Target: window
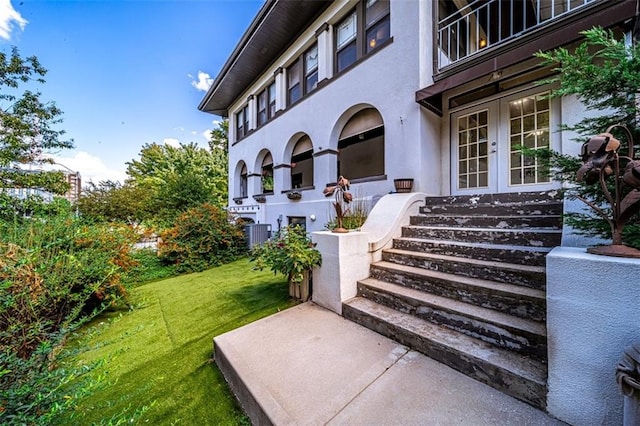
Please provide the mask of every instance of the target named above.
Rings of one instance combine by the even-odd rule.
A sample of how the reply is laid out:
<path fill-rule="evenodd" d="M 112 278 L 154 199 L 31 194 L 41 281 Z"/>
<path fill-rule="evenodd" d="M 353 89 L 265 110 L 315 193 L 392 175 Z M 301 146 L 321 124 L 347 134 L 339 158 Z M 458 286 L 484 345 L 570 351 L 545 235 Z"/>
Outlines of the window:
<path fill-rule="evenodd" d="M 313 186 L 313 148 L 311 140 L 308 136 L 304 136 L 299 139 L 294 148 L 291 159 L 291 189 L 309 187 Z"/>
<path fill-rule="evenodd" d="M 240 174 L 240 191 L 239 196 L 242 197 L 247 197 L 248 193 L 247 189 L 248 185 L 248 181 L 247 178 L 248 176 L 246 164 L 243 163 Z"/>
<path fill-rule="evenodd" d="M 248 106 L 244 106 L 236 115 L 236 140 L 240 140 L 248 133 L 249 127 Z"/>
<path fill-rule="evenodd" d="M 357 179 L 384 175 L 384 127 L 382 118 L 377 110 L 373 108 L 367 108 L 355 114 L 343 128 L 338 143 L 338 175 L 342 175 L 350 179 Z"/>
<path fill-rule="evenodd" d="M 272 194 L 274 191 L 273 166 L 273 160 L 271 154 L 267 153 L 264 158 L 262 162 L 261 173 L 261 188 L 263 194 Z"/>
<path fill-rule="evenodd" d="M 292 105 L 304 96 L 312 91 L 317 87 L 318 77 L 318 54 L 317 43 L 310 48 L 287 69 L 288 104 Z"/>
<path fill-rule="evenodd" d="M 293 104 L 301 98 L 302 94 L 300 83 L 300 79 L 301 65 L 299 60 L 298 60 L 292 64 L 287 71 L 288 87 L 288 103 L 289 105 Z"/>
<path fill-rule="evenodd" d="M 257 100 L 258 106 L 257 125 L 260 126 L 267 122 L 267 90 L 264 90 L 258 95 Z"/>
<path fill-rule="evenodd" d="M 336 69 L 338 73 L 346 69 L 363 56 L 371 52 L 390 39 L 390 7 L 389 0 L 365 0 L 364 3 L 360 3 L 356 9 L 336 25 Z"/>
<path fill-rule="evenodd" d="M 316 88 L 318 80 L 318 53 L 317 44 L 304 54 L 305 82 L 305 93 L 309 93 Z"/>
<path fill-rule="evenodd" d="M 269 107 L 268 111 L 269 117 L 270 118 L 274 117 L 276 110 L 276 88 L 275 81 L 268 86 L 268 93 Z"/>
<path fill-rule="evenodd" d="M 264 124 L 269 120 L 275 115 L 275 82 L 273 82 L 264 90 L 258 94 L 257 101 L 257 123 L 258 127 Z"/>

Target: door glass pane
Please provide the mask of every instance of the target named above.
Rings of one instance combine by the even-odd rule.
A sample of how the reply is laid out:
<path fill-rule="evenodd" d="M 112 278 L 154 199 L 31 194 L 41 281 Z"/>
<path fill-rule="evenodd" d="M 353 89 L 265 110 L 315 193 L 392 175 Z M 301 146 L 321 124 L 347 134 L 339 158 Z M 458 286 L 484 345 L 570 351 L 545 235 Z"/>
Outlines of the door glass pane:
<path fill-rule="evenodd" d="M 488 146 L 488 111 L 484 110 L 456 118 L 457 120 L 456 126 L 458 130 L 458 189 L 484 188 L 488 187 L 488 171 L 489 167 Z"/>
<path fill-rule="evenodd" d="M 526 97 L 509 102 L 509 132 L 510 148 L 509 165 L 510 185 L 516 185 L 546 183 L 550 182 L 550 177 L 541 161 L 529 152 L 528 155 L 522 151 L 522 146 L 531 151 L 549 147 L 550 113 L 550 103 L 546 93 Z"/>

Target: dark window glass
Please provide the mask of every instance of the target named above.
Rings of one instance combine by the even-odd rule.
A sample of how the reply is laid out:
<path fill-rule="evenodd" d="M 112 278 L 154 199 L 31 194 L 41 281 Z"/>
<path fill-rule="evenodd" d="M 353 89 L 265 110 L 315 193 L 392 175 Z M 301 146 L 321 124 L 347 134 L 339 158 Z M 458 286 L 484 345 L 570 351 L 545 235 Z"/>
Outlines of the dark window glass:
<path fill-rule="evenodd" d="M 317 44 L 316 44 L 304 54 L 305 78 L 305 94 L 308 93 L 316 88 L 318 80 L 318 53 Z"/>
<path fill-rule="evenodd" d="M 269 85 L 268 89 L 268 93 L 269 107 L 268 112 L 269 118 L 271 118 L 275 115 L 276 105 L 276 89 L 275 82 Z"/>
<path fill-rule="evenodd" d="M 241 109 L 236 115 L 236 139 L 241 139 L 244 135 L 244 109 Z"/>
<path fill-rule="evenodd" d="M 288 68 L 287 73 L 289 100 L 290 105 L 294 103 L 302 97 L 300 82 L 301 76 L 301 68 L 300 61 L 296 61 Z"/>
<path fill-rule="evenodd" d="M 258 95 L 258 111 L 257 122 L 258 126 L 263 125 L 267 120 L 267 91 L 265 90 Z"/>
<path fill-rule="evenodd" d="M 366 31 L 366 38 L 367 42 L 366 49 L 367 53 L 373 50 L 379 46 L 390 38 L 389 29 L 389 23 L 390 19 L 388 15 L 378 22 Z"/>
<path fill-rule="evenodd" d="M 384 175 L 384 127 L 381 126 L 350 137 L 339 141 L 338 146 L 339 150 L 338 161 L 338 174 L 354 179 Z"/>

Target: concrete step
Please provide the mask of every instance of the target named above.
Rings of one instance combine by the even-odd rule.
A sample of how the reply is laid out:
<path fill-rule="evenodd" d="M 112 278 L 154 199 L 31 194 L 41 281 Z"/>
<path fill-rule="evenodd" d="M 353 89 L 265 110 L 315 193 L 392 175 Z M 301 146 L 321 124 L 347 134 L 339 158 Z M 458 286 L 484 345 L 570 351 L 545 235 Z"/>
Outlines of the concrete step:
<path fill-rule="evenodd" d="M 516 317 L 451 299 L 429 294 L 413 289 L 373 279 L 366 279 L 358 282 L 358 296 L 385 305 L 398 311 L 410 314 L 438 325 L 443 326 L 502 348 L 512 350 L 525 355 L 534 357 L 545 363 L 547 357 L 546 328 L 544 323 Z"/>
<path fill-rule="evenodd" d="M 505 283 L 466 277 L 381 261 L 371 265 L 370 278 L 411 288 L 439 296 L 452 299 L 501 312 L 507 314 L 535 321 L 544 321 L 546 313 L 546 296 L 543 290 Z"/>
<path fill-rule="evenodd" d="M 482 260 L 406 250 L 396 249 L 387 249 L 382 252 L 382 260 L 402 265 L 410 266 L 463 276 L 483 279 L 541 289 L 545 287 L 546 273 L 544 266 L 534 266 Z"/>
<path fill-rule="evenodd" d="M 451 256 L 467 258 L 474 258 L 479 260 L 504 262 L 516 264 L 539 266 L 544 266 L 546 254 L 552 249 L 547 247 L 531 247 L 515 245 L 485 244 L 418 238 L 411 238 L 405 237 L 393 239 L 393 248 L 411 251 L 432 253 Z"/>
<path fill-rule="evenodd" d="M 472 228 L 458 227 L 420 226 L 406 226 L 402 228 L 402 237 L 446 240 L 463 242 L 526 246 L 539 247 L 555 247 L 561 244 L 562 230 L 537 229 L 533 230 L 521 229 Z"/>
<path fill-rule="evenodd" d="M 410 347 L 477 380 L 544 410 L 546 402 L 546 366 L 537 360 L 509 351 L 501 349 L 480 340 L 416 317 L 360 297 L 356 297 L 343 304 L 343 316 L 351 320 Z"/>
<path fill-rule="evenodd" d="M 482 194 L 468 195 L 436 196 L 426 197 L 428 204 L 433 205 L 464 205 L 493 204 L 497 205 L 504 204 L 533 204 L 556 203 L 562 203 L 563 198 L 558 190 L 552 190 L 548 191 L 521 192 L 505 193 Z"/>
<path fill-rule="evenodd" d="M 525 203 L 503 204 L 486 204 L 482 203 L 474 204 L 432 204 L 427 198 L 426 205 L 420 208 L 419 212 L 423 214 L 462 215 L 467 215 L 471 214 L 475 215 L 498 216 L 558 216 L 562 214 L 563 208 L 563 203 Z"/>
<path fill-rule="evenodd" d="M 410 217 L 410 225 L 423 226 L 432 226 L 455 227 L 511 229 L 519 228 L 530 229 L 536 228 L 551 229 L 560 229 L 562 226 L 562 216 L 558 215 L 506 216 L 466 215 L 439 214 L 424 214 Z"/>

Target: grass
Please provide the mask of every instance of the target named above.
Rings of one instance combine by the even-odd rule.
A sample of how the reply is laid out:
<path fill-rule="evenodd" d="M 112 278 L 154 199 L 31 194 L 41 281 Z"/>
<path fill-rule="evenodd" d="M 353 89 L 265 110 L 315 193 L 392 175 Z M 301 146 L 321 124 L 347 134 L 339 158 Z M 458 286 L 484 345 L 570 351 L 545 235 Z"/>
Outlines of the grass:
<path fill-rule="evenodd" d="M 291 306 L 287 284 L 282 276 L 275 276 L 270 272 L 252 271 L 247 259 L 243 259 L 208 271 L 175 277 L 142 285 L 132 290 L 131 301 L 135 307 L 132 311 L 112 313 L 96 318 L 71 344 L 83 351 L 79 358 L 82 363 L 105 359 L 107 364 L 93 371 L 92 375 L 104 374 L 108 383 L 82 402 L 71 418 L 64 420 L 76 424 L 118 424 L 115 419 L 139 416 L 138 422 L 156 425 L 215 425 L 248 424 L 247 420 L 237 405 L 217 367 L 211 362 L 213 337 Z"/>

